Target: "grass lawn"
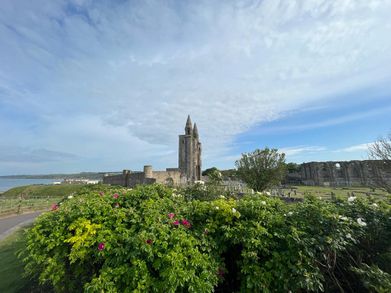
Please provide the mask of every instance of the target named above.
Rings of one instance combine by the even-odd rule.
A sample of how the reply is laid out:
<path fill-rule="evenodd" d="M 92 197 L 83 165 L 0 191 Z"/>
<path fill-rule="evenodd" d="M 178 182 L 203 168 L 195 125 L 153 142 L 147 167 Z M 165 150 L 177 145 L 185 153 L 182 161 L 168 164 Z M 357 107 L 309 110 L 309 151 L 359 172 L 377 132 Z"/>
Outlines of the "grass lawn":
<path fill-rule="evenodd" d="M 0 293 L 14 293 L 12 292 L 23 293 L 28 292 L 33 293 L 48 293 L 53 291 L 48 288 L 39 287 L 36 281 L 33 281 L 23 276 L 24 270 L 22 261 L 15 255 L 20 251 L 24 249 L 26 245 L 25 240 L 25 229 L 23 228 L 18 230 L 0 242 Z"/>
<path fill-rule="evenodd" d="M 325 199 L 330 199 L 332 193 L 338 197 L 346 198 L 353 195 L 355 196 L 362 197 L 372 196 L 378 199 L 388 199 L 391 195 L 380 189 L 376 189 L 374 190 L 370 188 L 366 187 L 332 187 L 310 186 L 291 186 L 283 189 L 284 194 L 287 195 L 290 193 L 291 197 L 303 197 L 307 194 L 310 194 L 321 197 Z"/>
<path fill-rule="evenodd" d="M 21 261 L 17 258 L 16 253 L 20 250 L 24 249 L 25 245 L 25 241 L 24 230 L 20 229 L 6 238 L 0 242 L 0 292 L 26 292 L 29 284 L 28 280 L 22 277 L 23 273 L 23 265 Z"/>

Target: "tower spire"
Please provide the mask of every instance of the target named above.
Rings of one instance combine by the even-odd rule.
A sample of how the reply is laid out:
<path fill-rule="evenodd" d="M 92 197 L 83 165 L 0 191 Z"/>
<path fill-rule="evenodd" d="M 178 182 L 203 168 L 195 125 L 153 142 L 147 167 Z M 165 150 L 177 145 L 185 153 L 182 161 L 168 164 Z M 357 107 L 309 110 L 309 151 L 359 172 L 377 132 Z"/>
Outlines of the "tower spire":
<path fill-rule="evenodd" d="M 196 123 L 194 123 L 193 132 L 194 137 L 198 139 L 199 135 L 198 133 L 198 129 Z"/>
<path fill-rule="evenodd" d="M 192 128 L 192 124 L 191 119 L 189 114 L 188 116 L 185 128 L 185 133 L 188 135 L 192 134 L 193 129 Z"/>

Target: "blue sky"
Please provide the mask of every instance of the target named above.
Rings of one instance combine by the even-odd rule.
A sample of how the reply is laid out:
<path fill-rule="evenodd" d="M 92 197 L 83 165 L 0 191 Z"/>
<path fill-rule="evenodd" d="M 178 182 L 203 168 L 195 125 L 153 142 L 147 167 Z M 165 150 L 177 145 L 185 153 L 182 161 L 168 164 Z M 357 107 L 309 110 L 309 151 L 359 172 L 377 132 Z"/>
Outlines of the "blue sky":
<path fill-rule="evenodd" d="M 231 168 L 242 153 L 267 146 L 277 148 L 287 153 L 287 160 L 292 162 L 365 159 L 368 144 L 390 131 L 391 97 L 391 1 L 383 0 L 221 1 L 180 1 L 36 0 L 32 1 L 2 0 L 0 8 L 0 174 L 33 174 L 57 172 L 103 171 L 127 169 L 140 170 L 144 164 L 151 164 L 157 169 L 177 166 L 177 140 L 184 127 L 187 113 L 197 122 L 203 146 L 203 167 Z"/>

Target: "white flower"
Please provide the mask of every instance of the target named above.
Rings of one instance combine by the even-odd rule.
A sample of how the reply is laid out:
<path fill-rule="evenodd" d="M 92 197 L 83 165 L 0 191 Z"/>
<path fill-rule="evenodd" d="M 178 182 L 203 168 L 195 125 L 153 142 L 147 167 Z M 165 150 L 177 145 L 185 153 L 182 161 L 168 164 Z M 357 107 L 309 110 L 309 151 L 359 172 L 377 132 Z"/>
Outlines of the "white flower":
<path fill-rule="evenodd" d="M 294 215 L 293 214 L 293 212 L 291 210 L 289 213 L 288 211 L 288 216 Z"/>
<path fill-rule="evenodd" d="M 265 194 L 269 196 L 271 195 L 270 192 L 266 191 Z"/>
<path fill-rule="evenodd" d="M 217 206 L 214 208 L 217 210 L 219 210 L 219 207 Z"/>
<path fill-rule="evenodd" d="M 72 199 L 73 197 L 74 196 L 70 195 L 69 194 L 68 199 Z"/>
<path fill-rule="evenodd" d="M 378 204 L 377 203 L 373 203 L 372 206 L 374 207 L 378 207 Z"/>
<path fill-rule="evenodd" d="M 359 218 L 358 217 L 357 222 L 359 225 L 364 227 L 367 226 L 366 222 L 361 218 Z"/>
<path fill-rule="evenodd" d="M 232 212 L 235 213 L 238 211 L 234 208 L 232 208 Z"/>
<path fill-rule="evenodd" d="M 339 219 L 344 220 L 342 221 L 346 221 L 349 219 L 347 217 L 339 215 Z"/>
<path fill-rule="evenodd" d="M 227 198 L 223 195 L 220 195 L 219 198 L 223 199 Z"/>
<path fill-rule="evenodd" d="M 266 202 L 265 201 L 261 201 L 262 206 L 263 205 L 266 205 Z"/>
<path fill-rule="evenodd" d="M 352 196 L 351 196 L 346 200 L 351 203 L 355 201 L 356 199 L 356 197 Z"/>

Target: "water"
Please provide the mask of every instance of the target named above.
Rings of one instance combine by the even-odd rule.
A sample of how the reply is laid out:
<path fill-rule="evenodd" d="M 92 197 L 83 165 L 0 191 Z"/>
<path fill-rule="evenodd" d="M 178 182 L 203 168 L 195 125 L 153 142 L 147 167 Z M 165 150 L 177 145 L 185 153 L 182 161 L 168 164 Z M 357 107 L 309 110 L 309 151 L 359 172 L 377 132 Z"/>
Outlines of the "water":
<path fill-rule="evenodd" d="M 0 178 L 0 192 L 4 192 L 14 187 L 29 185 L 38 184 L 52 184 L 52 183 L 57 181 L 61 181 L 62 180 L 54 179 L 8 179 Z"/>

